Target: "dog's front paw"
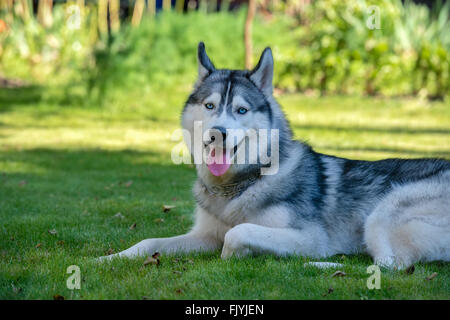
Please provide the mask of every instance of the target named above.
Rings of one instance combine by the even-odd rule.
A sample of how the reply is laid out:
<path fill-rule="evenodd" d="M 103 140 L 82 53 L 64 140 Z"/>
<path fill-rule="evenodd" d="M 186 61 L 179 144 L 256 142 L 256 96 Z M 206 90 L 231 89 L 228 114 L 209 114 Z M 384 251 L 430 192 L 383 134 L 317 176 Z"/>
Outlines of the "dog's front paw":
<path fill-rule="evenodd" d="M 382 257 L 377 257 L 373 260 L 375 260 L 375 264 L 383 268 L 385 268 L 391 270 L 401 270 L 405 269 L 405 265 L 398 258 L 394 256 L 384 256 Z"/>
<path fill-rule="evenodd" d="M 248 234 L 246 234 L 244 225 L 238 225 L 227 232 L 224 239 L 224 243 L 221 256 L 222 259 L 227 259 L 233 256 L 240 257 L 244 257 L 252 254 L 252 251 L 250 247 L 250 243 L 248 241 Z"/>
<path fill-rule="evenodd" d="M 252 254 L 250 248 L 242 247 L 234 248 L 230 247 L 224 246 L 222 250 L 221 257 L 223 259 L 228 259 L 234 256 L 239 258 L 247 256 Z"/>

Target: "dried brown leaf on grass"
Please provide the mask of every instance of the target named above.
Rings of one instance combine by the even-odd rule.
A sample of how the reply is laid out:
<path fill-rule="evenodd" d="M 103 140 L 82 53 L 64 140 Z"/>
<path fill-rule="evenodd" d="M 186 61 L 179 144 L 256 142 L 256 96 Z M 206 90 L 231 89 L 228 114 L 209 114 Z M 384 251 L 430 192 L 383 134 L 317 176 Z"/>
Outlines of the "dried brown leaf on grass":
<path fill-rule="evenodd" d="M 438 274 L 435 272 L 430 275 L 431 276 L 426 277 L 426 281 L 427 279 L 429 281 L 434 279 Z"/>
<path fill-rule="evenodd" d="M 335 272 L 332 274 L 332 277 L 343 277 L 347 275 L 345 272 L 339 270 Z"/>
<path fill-rule="evenodd" d="M 122 212 L 119 212 L 115 214 L 114 217 L 117 218 L 123 219 L 125 217 L 120 213 Z"/>
<path fill-rule="evenodd" d="M 163 205 L 162 208 L 164 213 L 166 213 L 170 211 L 172 209 L 176 208 L 176 206 L 174 205 Z"/>
<path fill-rule="evenodd" d="M 158 266 L 160 265 L 160 261 L 159 258 L 160 254 L 159 252 L 155 252 L 152 256 L 147 258 L 144 262 L 143 265 L 145 266 L 149 265 L 149 264 Z"/>
<path fill-rule="evenodd" d="M 327 291 L 326 293 L 322 294 L 322 296 L 326 296 L 332 293 L 333 293 L 334 289 L 335 288 L 330 287 Z"/>
<path fill-rule="evenodd" d="M 127 182 L 123 185 L 127 188 L 130 187 L 133 183 L 133 181 L 131 180 Z"/>
<path fill-rule="evenodd" d="M 18 293 L 22 292 L 22 288 L 18 287 L 16 287 L 13 283 L 12 285 L 12 290 L 14 294 L 20 294 Z"/>

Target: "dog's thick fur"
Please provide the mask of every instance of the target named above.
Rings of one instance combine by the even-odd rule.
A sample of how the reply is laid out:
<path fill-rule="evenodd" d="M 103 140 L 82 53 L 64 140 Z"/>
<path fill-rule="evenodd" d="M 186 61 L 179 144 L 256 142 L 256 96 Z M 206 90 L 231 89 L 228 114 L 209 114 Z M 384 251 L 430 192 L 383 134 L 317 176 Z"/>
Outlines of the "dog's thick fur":
<path fill-rule="evenodd" d="M 213 176 L 204 163 L 196 165 L 198 176 L 193 192 L 197 203 L 195 224 L 188 234 L 167 238 L 147 239 L 124 251 L 104 258 L 117 256 L 128 257 L 151 254 L 155 252 L 170 253 L 198 251 L 210 251 L 222 248 L 222 258 L 241 257 L 252 254 L 297 255 L 324 257 L 340 253 L 348 254 L 360 252 L 368 252 L 376 263 L 392 268 L 404 268 L 417 261 L 450 260 L 450 161 L 435 159 L 416 159 L 412 160 L 392 159 L 371 162 L 345 159 L 318 153 L 302 142 L 294 141 L 286 118 L 272 95 L 273 58 L 269 47 L 264 51 L 258 64 L 253 70 L 217 70 L 206 54 L 204 46 L 201 42 L 198 49 L 199 76 L 193 91 L 186 103 L 182 117 L 183 128 L 193 133 L 195 121 L 202 121 L 205 130 L 215 127 L 253 129 L 279 129 L 279 171 L 273 175 L 259 175 L 262 164 L 233 164 L 223 176 Z M 229 194 L 219 192 L 228 185 L 241 187 L 236 192 Z M 244 105 L 249 111 L 243 116 L 234 111 Z M 212 103 L 216 106 L 214 110 L 205 109 L 205 103 Z M 256 177 L 250 184 L 249 177 Z M 190 146 L 195 141 L 187 141 Z"/>

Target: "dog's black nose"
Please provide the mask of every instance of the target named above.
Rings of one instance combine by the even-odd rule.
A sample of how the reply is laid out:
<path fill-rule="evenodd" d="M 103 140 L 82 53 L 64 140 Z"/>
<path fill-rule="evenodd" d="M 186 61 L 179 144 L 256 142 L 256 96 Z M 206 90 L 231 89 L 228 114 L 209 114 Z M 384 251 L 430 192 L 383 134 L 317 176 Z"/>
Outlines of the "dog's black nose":
<path fill-rule="evenodd" d="M 226 135 L 226 130 L 224 127 L 216 126 L 212 128 L 211 127 L 210 133 L 211 141 L 215 141 L 216 135 L 221 134 L 222 136 L 223 142 L 225 142 L 227 134 Z"/>

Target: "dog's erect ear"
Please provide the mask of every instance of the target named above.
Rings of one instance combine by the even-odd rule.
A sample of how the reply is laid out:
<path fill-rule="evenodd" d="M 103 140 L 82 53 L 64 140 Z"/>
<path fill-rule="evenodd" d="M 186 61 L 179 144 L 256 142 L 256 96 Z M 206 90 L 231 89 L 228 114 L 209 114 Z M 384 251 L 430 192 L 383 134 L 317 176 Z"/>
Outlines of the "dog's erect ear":
<path fill-rule="evenodd" d="M 198 52 L 197 56 L 198 64 L 198 77 L 197 84 L 201 83 L 206 77 L 212 73 L 215 69 L 214 65 L 212 63 L 206 53 L 205 46 L 203 42 L 198 43 Z"/>
<path fill-rule="evenodd" d="M 271 49 L 268 46 L 263 52 L 260 59 L 258 63 L 254 69 L 250 71 L 250 75 L 249 77 L 252 81 L 262 92 L 268 96 L 272 95 L 273 87 L 272 83 L 273 77 L 273 58 Z"/>

